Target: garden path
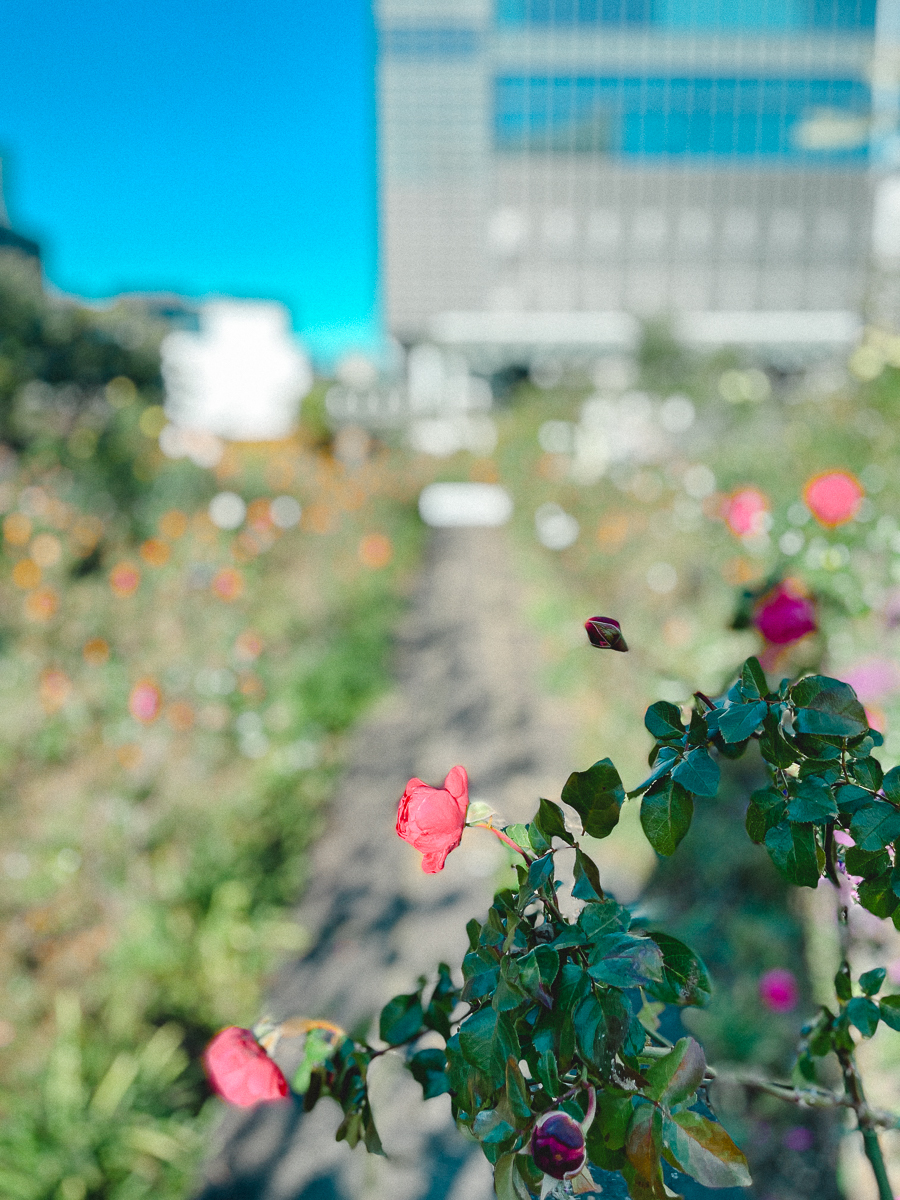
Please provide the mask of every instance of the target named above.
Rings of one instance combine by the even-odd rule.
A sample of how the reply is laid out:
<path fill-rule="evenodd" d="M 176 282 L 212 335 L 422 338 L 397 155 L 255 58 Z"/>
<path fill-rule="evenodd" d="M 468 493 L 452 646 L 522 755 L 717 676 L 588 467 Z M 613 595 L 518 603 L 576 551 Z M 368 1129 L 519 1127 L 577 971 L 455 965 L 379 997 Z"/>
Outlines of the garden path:
<path fill-rule="evenodd" d="M 534 669 L 538 648 L 526 629 L 504 531 L 495 529 L 435 530 L 412 604 L 398 634 L 396 688 L 358 730 L 348 767 L 316 850 L 299 919 L 313 937 L 309 953 L 283 970 L 270 997 L 270 1012 L 279 1018 L 294 1014 L 328 1017 L 351 1029 L 363 1027 L 393 994 L 410 990 L 419 974 L 432 976 L 438 959 L 459 963 L 466 947 L 465 921 L 487 908 L 505 851 L 486 830 L 466 831 L 462 852 L 451 855 L 443 873 L 429 877 L 420 872 L 419 855 L 394 834 L 396 803 L 407 779 L 414 775 L 437 784 L 453 764 L 462 763 L 469 771 L 471 799 L 488 799 L 508 820 L 528 819 L 540 795 L 557 796 L 571 764 L 565 709 L 541 695 Z M 446 1095 L 423 1104 L 419 1086 L 386 1055 L 373 1066 L 371 1085 L 377 1123 L 389 1158 L 383 1160 L 333 1141 L 340 1110 L 326 1099 L 308 1116 L 295 1104 L 261 1107 L 248 1113 L 228 1111 L 219 1130 L 217 1150 L 207 1165 L 200 1200 L 487 1200 L 492 1194 L 490 1170 L 479 1149 L 465 1142 L 453 1126 Z"/>

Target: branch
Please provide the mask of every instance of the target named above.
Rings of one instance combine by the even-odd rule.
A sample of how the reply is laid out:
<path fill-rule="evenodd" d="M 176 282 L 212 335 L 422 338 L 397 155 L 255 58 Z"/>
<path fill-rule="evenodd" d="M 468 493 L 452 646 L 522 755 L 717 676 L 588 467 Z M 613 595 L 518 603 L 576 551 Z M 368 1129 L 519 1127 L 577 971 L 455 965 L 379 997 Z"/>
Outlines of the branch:
<path fill-rule="evenodd" d="M 707 1073 L 713 1076 L 711 1082 L 722 1082 L 735 1084 L 753 1091 L 760 1091 L 801 1107 L 820 1108 L 848 1108 L 856 1112 L 858 1119 L 861 1115 L 867 1125 L 900 1130 L 900 1115 L 863 1104 L 860 1109 L 848 1095 L 817 1087 L 800 1087 L 751 1074 L 717 1069 Z"/>

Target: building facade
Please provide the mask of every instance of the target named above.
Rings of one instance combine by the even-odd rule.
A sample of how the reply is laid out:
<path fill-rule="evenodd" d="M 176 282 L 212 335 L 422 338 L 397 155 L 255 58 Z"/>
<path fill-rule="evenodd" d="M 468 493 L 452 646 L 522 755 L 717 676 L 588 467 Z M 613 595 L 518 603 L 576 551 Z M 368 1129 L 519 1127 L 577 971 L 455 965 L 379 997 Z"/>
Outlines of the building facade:
<path fill-rule="evenodd" d="M 622 344 L 637 318 L 665 314 L 696 330 L 741 327 L 783 332 L 787 313 L 813 337 L 840 339 L 864 304 L 871 239 L 871 76 L 876 20 L 874 0 L 377 0 L 379 121 L 383 276 L 388 329 L 402 341 L 561 341 Z"/>

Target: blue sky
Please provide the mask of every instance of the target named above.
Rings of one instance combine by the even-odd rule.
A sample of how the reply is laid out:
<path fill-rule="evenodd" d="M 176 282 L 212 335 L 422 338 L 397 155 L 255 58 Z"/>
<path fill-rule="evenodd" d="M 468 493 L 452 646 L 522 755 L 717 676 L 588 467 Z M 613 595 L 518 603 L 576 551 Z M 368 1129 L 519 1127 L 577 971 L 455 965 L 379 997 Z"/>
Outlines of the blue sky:
<path fill-rule="evenodd" d="M 0 79 L 0 151 L 7 160 L 7 201 L 14 227 L 42 242 L 47 278 L 65 292 L 96 299 L 131 290 L 172 290 L 186 295 L 225 294 L 277 298 L 290 306 L 296 326 L 320 353 L 372 339 L 376 327 L 377 283 L 373 69 L 374 41 L 368 0 L 22 0 L 5 0 L 0 17 L 4 61 Z"/>

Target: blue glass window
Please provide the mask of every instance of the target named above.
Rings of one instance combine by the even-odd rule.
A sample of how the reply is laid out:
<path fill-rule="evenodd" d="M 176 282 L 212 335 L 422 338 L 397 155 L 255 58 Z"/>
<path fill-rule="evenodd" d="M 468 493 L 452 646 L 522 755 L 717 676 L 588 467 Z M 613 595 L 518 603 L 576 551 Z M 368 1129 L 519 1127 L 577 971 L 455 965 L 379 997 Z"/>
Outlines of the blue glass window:
<path fill-rule="evenodd" d="M 807 29 L 834 30 L 870 30 L 874 28 L 876 0 L 497 0 L 496 15 L 498 24 L 516 26 L 533 25 L 537 26 L 610 25 L 635 26 L 649 25 L 698 30 L 762 30 L 802 31 Z"/>
<path fill-rule="evenodd" d="M 411 27 L 387 27 L 380 32 L 379 48 L 385 55 L 396 58 L 427 59 L 470 57 L 479 50 L 479 38 L 476 30 L 464 27 Z"/>
<path fill-rule="evenodd" d="M 810 140 L 801 137 L 803 123 L 824 116 L 829 120 L 865 117 L 869 110 L 869 89 L 863 81 L 850 79 L 744 78 L 505 76 L 495 80 L 495 145 L 502 150 L 530 150 L 604 153 L 619 156 L 755 159 L 778 159 L 800 163 L 865 163 L 867 151 L 863 142 L 810 149 Z"/>

